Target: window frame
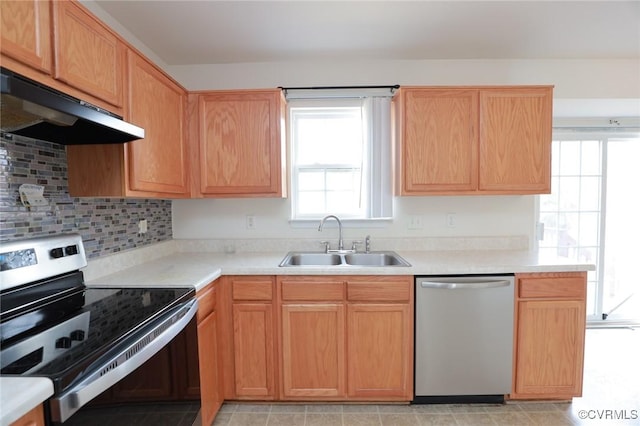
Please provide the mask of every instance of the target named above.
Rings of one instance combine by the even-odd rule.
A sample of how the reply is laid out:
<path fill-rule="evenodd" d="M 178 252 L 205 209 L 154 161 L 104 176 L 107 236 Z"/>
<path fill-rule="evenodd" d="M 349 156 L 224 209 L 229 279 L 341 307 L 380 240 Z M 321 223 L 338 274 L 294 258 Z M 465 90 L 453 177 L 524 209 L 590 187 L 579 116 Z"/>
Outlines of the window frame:
<path fill-rule="evenodd" d="M 640 138 L 640 127 L 621 128 L 600 126 L 588 127 L 581 123 L 572 126 L 566 125 L 554 126 L 552 142 L 562 141 L 574 142 L 588 140 L 597 140 L 600 144 L 600 180 L 599 221 L 597 243 L 594 247 L 596 251 L 594 262 L 597 270 L 588 272 L 588 283 L 596 287 L 593 294 L 588 293 L 588 297 L 593 297 L 593 307 L 591 311 L 587 305 L 587 322 L 589 326 L 610 325 L 617 325 L 618 321 L 610 319 L 606 320 L 602 317 L 603 309 L 605 272 L 606 232 L 607 200 L 608 153 L 609 143 L 620 138 Z M 541 196 L 536 196 L 535 206 L 536 228 L 536 235 L 534 247 L 537 252 L 548 249 L 553 247 L 541 247 L 540 242 L 544 228 L 541 221 Z M 580 173 L 573 177 L 593 177 L 592 175 Z M 556 177 L 572 177 L 561 173 Z M 556 174 L 556 169 L 551 171 Z"/>
<path fill-rule="evenodd" d="M 310 96 L 288 99 L 287 110 L 287 136 L 289 149 L 290 195 L 289 222 L 294 226 L 315 223 L 327 214 L 336 214 L 343 220 L 352 223 L 361 223 L 367 226 L 389 222 L 393 217 L 393 203 L 391 139 L 391 93 L 382 96 L 374 95 L 339 95 L 315 97 Z M 295 110 L 305 108 L 325 108 L 329 109 L 359 106 L 362 112 L 364 144 L 363 142 L 361 173 L 361 215 L 350 215 L 346 213 L 327 211 L 322 213 L 300 214 L 298 208 L 298 180 L 300 168 L 297 163 L 297 145 L 295 139 Z M 386 113 L 380 113 L 380 106 L 373 106 L 373 98 L 386 99 Z M 346 163 L 324 164 L 321 166 L 333 166 L 344 167 Z M 381 151 L 380 146 L 386 152 L 377 154 L 375 150 Z M 380 133 L 388 132 L 381 137 Z M 383 142 L 375 140 L 383 138 Z M 323 167 L 324 171 L 330 167 Z"/>

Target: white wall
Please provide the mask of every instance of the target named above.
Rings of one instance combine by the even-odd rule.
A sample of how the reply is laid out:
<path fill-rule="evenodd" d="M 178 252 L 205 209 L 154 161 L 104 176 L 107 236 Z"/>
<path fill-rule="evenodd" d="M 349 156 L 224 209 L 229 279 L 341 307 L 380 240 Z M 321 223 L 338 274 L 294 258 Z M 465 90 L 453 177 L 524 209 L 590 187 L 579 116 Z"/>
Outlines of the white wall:
<path fill-rule="evenodd" d="M 499 84 L 555 84 L 555 97 L 560 99 L 575 98 L 631 98 L 640 99 L 640 60 L 622 59 L 618 60 L 421 60 L 296 62 L 224 64 L 197 66 L 170 66 L 165 69 L 189 90 L 256 88 L 290 86 L 388 84 L 415 85 L 466 85 Z"/>
<path fill-rule="evenodd" d="M 362 239 L 368 234 L 378 238 L 472 236 L 518 236 L 531 234 L 534 218 L 534 196 L 488 196 L 440 197 L 404 197 L 395 199 L 395 218 L 391 221 L 386 221 L 367 226 L 345 222 L 344 227 L 345 240 Z M 318 221 L 307 226 L 293 226 L 289 224 L 289 203 L 287 199 L 205 199 L 201 200 L 179 200 L 173 202 L 173 230 L 174 238 L 206 239 L 211 238 L 231 239 L 260 238 L 313 238 L 319 240 L 323 238 L 335 239 L 337 233 L 331 230 L 334 226 L 333 222 L 327 224 L 327 228 L 322 235 L 317 232 Z M 423 229 L 410 229 L 409 223 L 412 218 L 420 218 Z M 247 230 L 246 225 L 246 215 L 255 216 L 255 229 Z M 455 227 L 448 227 L 445 218 L 450 213 L 455 214 Z"/>
<path fill-rule="evenodd" d="M 551 84 L 555 86 L 553 107 L 562 116 L 602 116 L 609 117 L 640 116 L 640 61 L 636 60 L 439 60 L 433 61 L 409 61 L 285 63 L 256 63 L 166 67 L 168 72 L 190 90 L 253 88 L 289 86 L 392 84 L 414 85 Z M 535 196 L 467 196 L 463 197 L 404 197 L 395 199 L 395 218 L 392 222 L 365 229 L 347 225 L 344 238 L 355 239 L 371 233 L 372 237 L 507 236 L 527 235 L 532 243 L 535 223 Z M 211 200 L 181 200 L 173 202 L 173 238 L 321 238 L 315 227 L 297 228 L 289 225 L 289 204 L 287 199 L 215 199 Z M 408 222 L 413 215 L 422 218 L 423 229 L 408 229 Z M 246 215 L 256 215 L 256 230 L 247 230 L 245 224 Z M 452 228 L 445 226 L 446 213 L 456 213 L 456 226 Z"/>
<path fill-rule="evenodd" d="M 640 117 L 640 59 L 604 60 L 417 60 L 250 63 L 189 66 L 167 66 L 150 50 L 91 0 L 80 1 L 189 90 L 260 88 L 285 86 L 358 85 L 372 84 L 431 85 L 554 84 L 554 117 Z M 535 214 L 535 196 L 408 197 L 395 199 L 395 220 L 368 229 L 347 226 L 345 236 L 351 240 L 369 234 L 373 237 L 470 236 L 527 236 L 533 241 Z M 176 239 L 189 238 L 209 239 L 222 238 L 320 238 L 316 227 L 296 228 L 289 225 L 289 204 L 287 199 L 215 199 L 211 200 L 181 200 L 173 202 L 173 234 Z M 407 229 L 410 217 L 422 217 L 423 229 Z M 256 216 L 256 230 L 246 230 L 245 218 L 248 214 Z M 453 229 L 445 225 L 446 213 L 456 213 L 456 225 Z"/>

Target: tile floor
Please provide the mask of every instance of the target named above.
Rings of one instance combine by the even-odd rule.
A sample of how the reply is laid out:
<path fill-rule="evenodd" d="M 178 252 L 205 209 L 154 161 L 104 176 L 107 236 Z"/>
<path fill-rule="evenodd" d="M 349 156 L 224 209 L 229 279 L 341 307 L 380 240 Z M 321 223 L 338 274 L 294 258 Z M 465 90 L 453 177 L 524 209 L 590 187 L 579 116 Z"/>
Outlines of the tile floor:
<path fill-rule="evenodd" d="M 326 426 L 371 425 L 383 426 L 424 425 L 492 425 L 597 426 L 640 425 L 640 328 L 634 329 L 587 329 L 585 356 L 585 371 L 583 396 L 570 402 L 545 403 L 472 404 L 398 405 L 285 404 L 225 403 L 215 419 L 214 425 L 245 426 L 269 425 L 296 426 Z M 197 420 L 198 403 L 129 406 L 107 412 L 96 409 L 79 413 L 71 418 L 69 425 L 144 425 L 189 426 L 199 424 Z M 587 414 L 587 419 L 580 419 L 581 409 Z"/>
<path fill-rule="evenodd" d="M 585 361 L 585 372 L 582 398 L 574 398 L 572 402 L 544 403 L 529 402 L 509 403 L 504 405 L 492 404 L 385 405 L 337 405 L 333 404 L 311 405 L 277 404 L 224 404 L 216 418 L 213 425 L 239 426 L 244 425 L 321 426 L 376 425 L 380 426 L 427 425 L 507 425 L 511 426 L 528 425 L 560 426 L 564 425 L 597 426 L 640 425 L 640 329 L 589 329 L 586 334 Z M 579 418 L 582 412 L 586 413 L 587 419 Z"/>

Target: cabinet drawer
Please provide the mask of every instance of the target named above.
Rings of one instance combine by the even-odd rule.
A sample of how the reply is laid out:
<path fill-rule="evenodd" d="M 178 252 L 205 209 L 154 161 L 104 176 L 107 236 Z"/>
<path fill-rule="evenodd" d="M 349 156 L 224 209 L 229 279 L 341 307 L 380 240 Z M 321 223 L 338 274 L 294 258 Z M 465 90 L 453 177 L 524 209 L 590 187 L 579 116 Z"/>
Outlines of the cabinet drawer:
<path fill-rule="evenodd" d="M 283 301 L 332 301 L 344 299 L 344 283 L 337 281 L 286 281 L 282 280 L 281 284 Z"/>
<path fill-rule="evenodd" d="M 518 294 L 520 298 L 559 298 L 582 299 L 586 298 L 586 274 L 582 275 L 568 276 L 562 276 L 522 277 L 518 278 Z"/>
<path fill-rule="evenodd" d="M 234 279 L 232 282 L 232 294 L 233 300 L 271 301 L 273 297 L 273 284 L 272 280 L 258 279 Z"/>
<path fill-rule="evenodd" d="M 347 297 L 349 301 L 368 301 L 389 302 L 410 301 L 411 282 L 403 280 L 391 280 L 382 282 L 347 282 Z"/>
<path fill-rule="evenodd" d="M 198 324 L 216 309 L 216 290 L 213 284 L 209 284 L 206 288 L 202 290 L 197 293 L 198 304 L 197 319 Z"/>

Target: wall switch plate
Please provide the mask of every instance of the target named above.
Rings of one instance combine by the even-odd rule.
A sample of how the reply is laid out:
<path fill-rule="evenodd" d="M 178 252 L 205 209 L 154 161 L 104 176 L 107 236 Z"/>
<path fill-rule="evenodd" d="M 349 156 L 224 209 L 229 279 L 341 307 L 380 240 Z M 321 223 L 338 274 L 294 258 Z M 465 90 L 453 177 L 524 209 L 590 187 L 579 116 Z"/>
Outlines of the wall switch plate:
<path fill-rule="evenodd" d="M 408 225 L 408 229 L 417 230 L 423 229 L 424 225 L 423 224 L 423 217 L 421 216 L 416 215 L 414 216 L 410 216 L 409 219 Z"/>
<path fill-rule="evenodd" d="M 256 219 L 254 215 L 247 215 L 246 218 L 246 229 L 249 230 L 254 230 L 256 226 Z"/>

